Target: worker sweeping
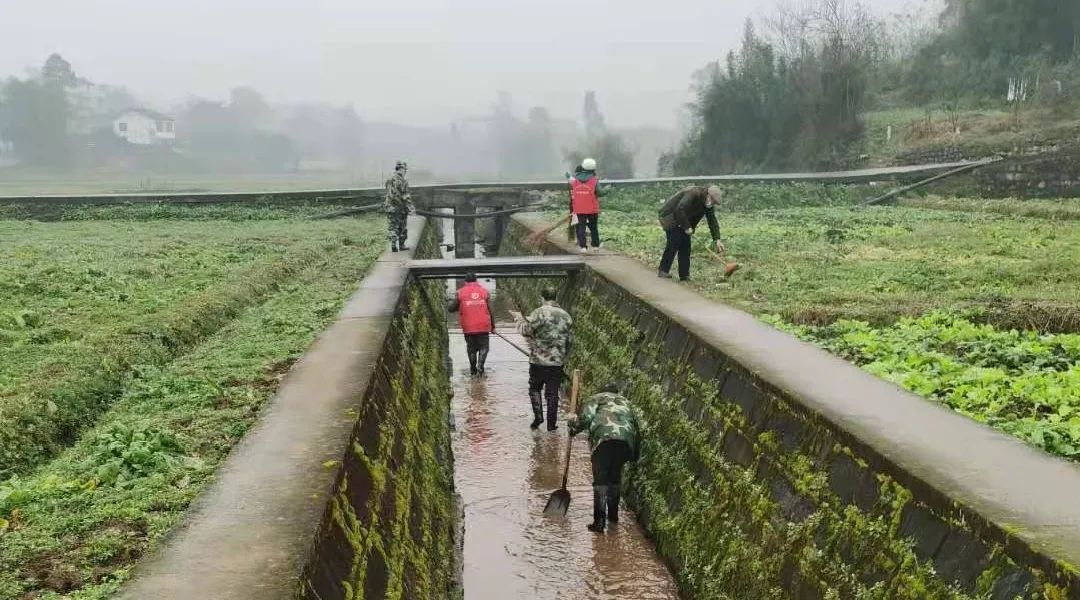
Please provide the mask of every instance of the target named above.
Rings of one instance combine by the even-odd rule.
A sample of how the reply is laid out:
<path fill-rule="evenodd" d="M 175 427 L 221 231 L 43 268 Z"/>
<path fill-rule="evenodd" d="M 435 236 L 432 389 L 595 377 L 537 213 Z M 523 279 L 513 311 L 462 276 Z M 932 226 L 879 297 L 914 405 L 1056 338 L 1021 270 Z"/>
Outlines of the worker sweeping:
<path fill-rule="evenodd" d="M 557 419 L 560 385 L 563 378 L 563 366 L 569 354 L 572 340 L 572 317 L 556 303 L 556 289 L 546 286 L 541 292 L 542 305 L 537 308 L 526 318 L 522 318 L 521 313 L 511 312 L 518 326 L 519 333 L 529 340 L 531 349 L 529 372 L 529 395 L 534 418 L 530 428 L 537 429 L 544 421 L 544 399 L 547 407 L 547 431 L 554 431 L 557 427 Z"/>
<path fill-rule="evenodd" d="M 384 206 L 388 221 L 388 236 L 392 251 L 407 250 L 407 217 L 413 211 L 413 207 L 409 185 L 406 179 L 407 165 L 403 160 L 396 162 L 394 175 L 386 181 L 386 190 Z"/>
<path fill-rule="evenodd" d="M 576 239 L 581 252 L 587 252 L 587 241 L 591 241 L 591 247 L 595 250 L 599 250 L 601 243 L 598 228 L 598 218 L 600 210 L 599 197 L 604 195 L 608 189 L 600 187 L 596 171 L 597 165 L 595 160 L 591 158 L 585 158 L 575 172 L 574 176 L 569 179 L 570 193 L 570 210 L 576 229 Z M 586 228 L 591 235 L 591 240 L 587 240 Z"/>
<path fill-rule="evenodd" d="M 603 388 L 601 392 L 588 399 L 584 405 L 580 417 L 571 417 L 568 422 L 570 436 L 586 430 L 589 434 L 593 479 L 593 522 L 587 526 L 590 531 L 601 533 L 605 530 L 607 523 L 618 523 L 622 470 L 626 462 L 637 460 L 640 453 L 639 426 L 638 421 L 629 401 L 618 393 L 618 386 L 613 383 Z"/>
<path fill-rule="evenodd" d="M 450 312 L 459 312 L 459 320 L 465 340 L 471 375 L 483 376 L 490 345 L 490 333 L 495 330 L 495 323 L 490 304 L 490 295 L 487 289 L 479 283 L 475 273 L 467 273 L 465 277 L 465 285 L 458 289 L 448 308 Z"/>
<path fill-rule="evenodd" d="M 687 281 L 690 276 L 691 242 L 696 228 L 703 217 L 707 220 L 708 226 L 717 251 L 722 257 L 725 253 L 725 246 L 721 240 L 719 226 L 714 210 L 723 195 L 721 189 L 716 185 L 708 187 L 692 186 L 681 190 L 665 202 L 659 212 L 660 225 L 665 230 L 666 242 L 657 275 L 662 278 L 671 278 L 670 269 L 674 260 L 678 258 L 678 273 L 680 280 Z M 735 263 L 726 263 L 725 268 L 725 275 L 731 275 L 739 266 Z"/>

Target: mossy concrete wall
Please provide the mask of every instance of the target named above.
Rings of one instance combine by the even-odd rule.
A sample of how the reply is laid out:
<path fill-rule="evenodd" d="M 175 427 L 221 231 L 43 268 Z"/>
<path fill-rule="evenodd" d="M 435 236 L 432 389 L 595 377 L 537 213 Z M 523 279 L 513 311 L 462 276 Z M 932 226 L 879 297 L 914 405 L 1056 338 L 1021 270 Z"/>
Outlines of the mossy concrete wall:
<path fill-rule="evenodd" d="M 300 598 L 322 600 L 443 599 L 457 596 L 457 578 L 452 456 L 450 445 L 449 403 L 451 396 L 447 366 L 448 344 L 440 283 L 410 281 L 398 305 L 370 386 L 357 415 L 342 415 L 357 420 L 349 445 L 342 459 L 332 494 L 301 581 Z M 438 249 L 435 227 L 428 227 L 416 252 L 418 257 L 435 257 Z"/>
<path fill-rule="evenodd" d="M 448 422 L 448 387 L 443 359 L 446 333 L 440 320 L 441 311 L 423 312 L 425 289 L 408 281 L 407 262 L 414 252 L 384 253 L 367 274 L 335 322 L 290 371 L 264 414 L 219 470 L 214 484 L 197 500 L 180 525 L 139 566 L 118 597 L 131 600 L 282 600 L 295 597 L 348 598 L 442 598 L 453 577 L 452 509 Z M 421 253 L 434 251 L 432 236 L 417 237 L 424 219 L 410 219 L 411 244 Z M 372 503 L 360 501 L 366 492 Z"/>
<path fill-rule="evenodd" d="M 1076 559 L 1077 506 L 1066 496 L 1078 489 L 1076 469 L 904 392 L 728 308 L 714 305 L 685 289 L 656 279 L 654 272 L 621 256 L 588 257 L 588 269 L 562 284 L 561 301 L 576 319 L 572 367 L 583 369 L 586 395 L 608 380 L 623 381 L 643 420 L 643 456 L 626 478 L 627 498 L 675 573 L 686 598 L 797 599 L 1080 598 Z M 501 255 L 536 253 L 520 240 L 540 224 L 536 217 L 517 217 L 501 248 Z M 502 285 L 523 309 L 534 307 L 542 280 L 524 280 Z M 1020 491 L 993 498 L 995 486 L 1009 487 L 1011 478 Z M 560 253 L 565 249 L 551 237 L 540 252 Z M 1045 488 L 1022 489 L 1031 476 L 1042 478 Z M 1017 465 L 1027 466 L 1015 475 L 987 472 Z M 965 461 L 965 447 L 937 451 L 952 442 L 971 446 Z M 927 433 L 930 441 L 950 434 L 956 439 L 911 443 Z"/>

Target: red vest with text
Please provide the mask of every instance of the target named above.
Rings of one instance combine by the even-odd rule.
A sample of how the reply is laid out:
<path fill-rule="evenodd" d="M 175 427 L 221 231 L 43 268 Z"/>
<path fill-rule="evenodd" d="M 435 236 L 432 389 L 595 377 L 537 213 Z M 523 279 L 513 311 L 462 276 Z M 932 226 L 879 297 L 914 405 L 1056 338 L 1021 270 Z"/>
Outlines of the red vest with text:
<path fill-rule="evenodd" d="M 487 304 L 489 293 L 479 282 L 471 282 L 466 284 L 456 292 L 459 304 L 459 320 L 464 334 L 491 333 L 491 317 Z"/>
<path fill-rule="evenodd" d="M 594 176 L 584 182 L 574 178 L 570 180 L 571 194 L 571 206 L 573 214 L 598 214 L 600 209 L 596 191 L 599 180 Z"/>

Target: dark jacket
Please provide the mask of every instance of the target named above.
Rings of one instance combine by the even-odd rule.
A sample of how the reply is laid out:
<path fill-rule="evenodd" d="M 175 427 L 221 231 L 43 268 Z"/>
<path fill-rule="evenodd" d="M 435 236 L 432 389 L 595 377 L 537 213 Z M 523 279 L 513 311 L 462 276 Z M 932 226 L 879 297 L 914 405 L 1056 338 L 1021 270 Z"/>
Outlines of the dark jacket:
<path fill-rule="evenodd" d="M 713 240 L 720 240 L 720 234 L 719 225 L 713 208 L 706 207 L 707 187 L 693 186 L 682 190 L 667 200 L 659 211 L 660 223 L 665 230 L 679 228 L 684 230 L 695 228 L 704 216 L 707 220 Z"/>

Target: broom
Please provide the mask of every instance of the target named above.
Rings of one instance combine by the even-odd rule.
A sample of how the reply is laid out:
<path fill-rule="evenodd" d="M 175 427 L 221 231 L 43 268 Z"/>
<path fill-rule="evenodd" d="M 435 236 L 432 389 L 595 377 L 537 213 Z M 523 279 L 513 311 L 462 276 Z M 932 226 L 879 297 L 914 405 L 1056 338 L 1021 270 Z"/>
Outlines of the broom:
<path fill-rule="evenodd" d="M 526 243 L 531 247 L 536 248 L 540 246 L 546 238 L 547 235 L 557 228 L 568 222 L 571 219 L 572 215 L 567 215 L 554 224 L 541 230 L 535 232 L 529 235 L 526 239 Z"/>

